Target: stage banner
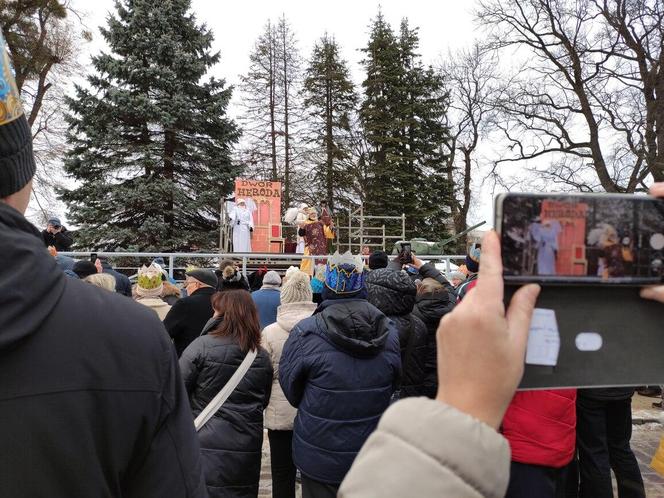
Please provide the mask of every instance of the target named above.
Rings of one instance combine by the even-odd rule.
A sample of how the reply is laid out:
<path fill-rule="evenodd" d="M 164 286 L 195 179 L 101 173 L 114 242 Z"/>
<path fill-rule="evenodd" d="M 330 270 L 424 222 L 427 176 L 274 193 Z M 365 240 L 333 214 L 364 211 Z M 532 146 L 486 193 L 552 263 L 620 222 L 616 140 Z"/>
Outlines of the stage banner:
<path fill-rule="evenodd" d="M 240 179 L 235 180 L 235 199 L 245 199 L 248 208 L 252 211 L 255 226 L 251 243 L 253 252 L 264 253 L 278 253 L 283 252 L 283 243 L 281 229 L 281 182 Z"/>
<path fill-rule="evenodd" d="M 588 209 L 588 204 L 581 202 L 575 203 L 550 200 L 543 200 L 541 207 L 541 224 L 557 233 L 558 250 L 555 260 L 555 268 L 556 274 L 567 275 L 585 275 L 588 267 L 586 251 L 586 217 Z"/>

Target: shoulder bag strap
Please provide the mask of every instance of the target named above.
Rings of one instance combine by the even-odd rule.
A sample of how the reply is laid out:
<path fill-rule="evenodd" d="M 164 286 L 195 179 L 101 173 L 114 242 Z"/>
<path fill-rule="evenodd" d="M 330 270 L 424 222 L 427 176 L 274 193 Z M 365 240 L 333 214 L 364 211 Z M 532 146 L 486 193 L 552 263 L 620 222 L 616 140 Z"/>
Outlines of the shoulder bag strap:
<path fill-rule="evenodd" d="M 250 367 L 257 355 L 257 349 L 249 351 L 238 368 L 229 380 L 220 391 L 200 413 L 194 422 L 196 431 L 199 431 L 214 415 L 224 403 L 240 382 Z"/>

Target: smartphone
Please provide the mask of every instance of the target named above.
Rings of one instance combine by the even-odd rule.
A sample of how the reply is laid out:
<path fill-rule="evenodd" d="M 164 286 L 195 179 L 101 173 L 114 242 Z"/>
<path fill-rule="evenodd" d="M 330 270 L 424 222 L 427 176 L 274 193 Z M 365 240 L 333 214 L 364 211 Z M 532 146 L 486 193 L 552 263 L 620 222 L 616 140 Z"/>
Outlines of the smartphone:
<path fill-rule="evenodd" d="M 408 242 L 400 242 L 399 261 L 403 264 L 408 264 L 412 263 L 412 253 L 411 244 Z"/>
<path fill-rule="evenodd" d="M 664 275 L 664 200 L 644 196 L 625 194 L 552 194 L 507 193 L 495 197 L 495 226 L 501 240 L 504 281 L 509 282 L 528 282 L 570 284 L 610 284 L 638 286 L 661 283 Z"/>
<path fill-rule="evenodd" d="M 97 258 L 98 260 L 97 253 L 91 253 L 90 257 L 90 261 L 93 263 L 96 263 Z"/>

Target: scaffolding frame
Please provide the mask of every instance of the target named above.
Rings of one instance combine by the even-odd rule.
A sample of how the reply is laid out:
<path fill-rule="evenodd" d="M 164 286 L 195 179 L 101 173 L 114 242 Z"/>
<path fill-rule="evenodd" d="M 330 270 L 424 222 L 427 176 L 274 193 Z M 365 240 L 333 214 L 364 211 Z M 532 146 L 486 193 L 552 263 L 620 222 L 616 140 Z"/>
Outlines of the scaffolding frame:
<path fill-rule="evenodd" d="M 406 217 L 403 213 L 399 216 L 383 216 L 365 215 L 363 205 L 354 210 L 349 206 L 348 224 L 344 226 L 340 224 L 338 215 L 336 218 L 336 244 L 339 249 L 344 246 L 346 250 L 353 252 L 356 247 L 359 253 L 364 246 L 372 248 L 379 248 L 386 252 L 388 242 L 393 241 L 406 240 Z M 388 234 L 386 226 L 387 221 L 399 222 L 401 229 L 401 233 L 397 235 Z M 379 224 L 382 220 L 382 225 L 371 225 L 378 220 Z M 368 242 L 376 239 L 380 239 L 380 242 Z M 340 232 L 345 231 L 344 237 Z"/>

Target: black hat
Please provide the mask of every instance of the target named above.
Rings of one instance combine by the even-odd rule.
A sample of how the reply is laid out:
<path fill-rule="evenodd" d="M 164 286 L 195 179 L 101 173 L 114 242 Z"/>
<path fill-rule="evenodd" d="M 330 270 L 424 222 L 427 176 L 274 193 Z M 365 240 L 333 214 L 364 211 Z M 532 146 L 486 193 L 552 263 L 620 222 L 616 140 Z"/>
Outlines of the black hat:
<path fill-rule="evenodd" d="M 96 274 L 98 272 L 95 264 L 88 260 L 80 260 L 75 263 L 72 270 L 80 279 L 84 279 L 86 277 L 90 275 Z"/>
<path fill-rule="evenodd" d="M 20 99 L 17 88 L 12 75 L 13 71 L 10 65 L 9 58 L 2 33 L 0 33 L 0 198 L 6 197 L 21 190 L 33 177 L 36 167 L 32 145 L 32 135 L 26 118 L 21 107 Z"/>
<path fill-rule="evenodd" d="M 186 272 L 186 276 L 190 277 L 197 280 L 202 283 L 215 288 L 218 286 L 218 279 L 216 275 L 212 270 L 204 269 L 196 269 Z"/>
<path fill-rule="evenodd" d="M 383 268 L 387 268 L 389 261 L 388 254 L 383 251 L 377 250 L 372 253 L 369 257 L 368 262 L 369 269 L 373 270 Z"/>

